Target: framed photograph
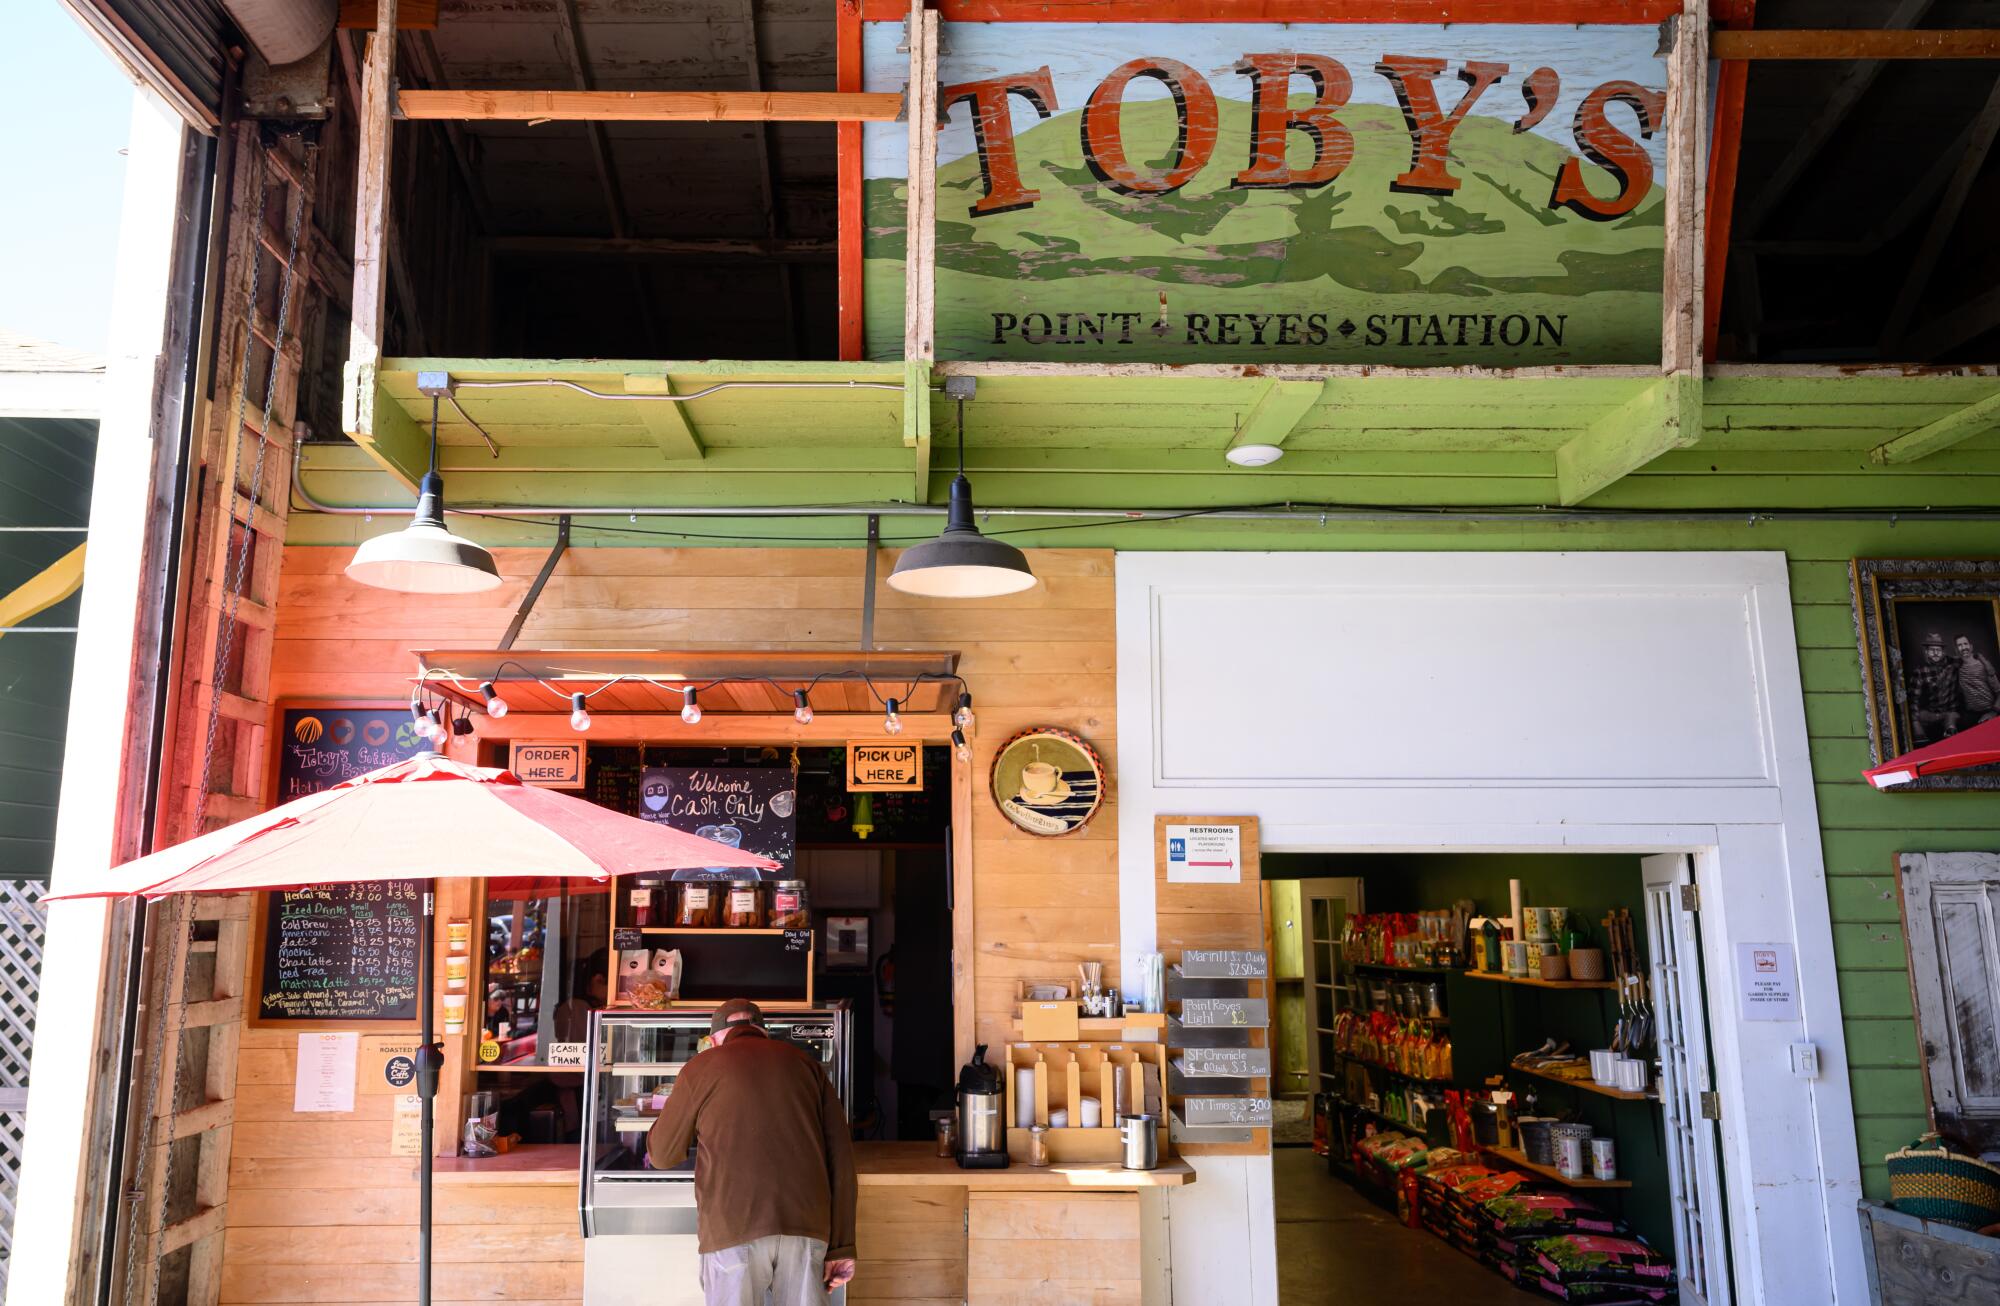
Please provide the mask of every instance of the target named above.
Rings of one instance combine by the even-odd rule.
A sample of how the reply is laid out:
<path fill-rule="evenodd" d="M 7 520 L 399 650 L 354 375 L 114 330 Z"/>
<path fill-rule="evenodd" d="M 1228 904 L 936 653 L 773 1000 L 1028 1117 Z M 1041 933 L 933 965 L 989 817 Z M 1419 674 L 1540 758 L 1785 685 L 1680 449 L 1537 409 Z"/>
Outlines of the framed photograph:
<path fill-rule="evenodd" d="M 1877 764 L 2000 716 L 2000 559 L 1946 560 L 1855 559 L 1850 566 L 1857 640 L 1866 693 L 1872 761 Z M 2000 767 L 1983 767 L 1926 777 L 1899 788 L 1911 790 L 2000 790 Z"/>

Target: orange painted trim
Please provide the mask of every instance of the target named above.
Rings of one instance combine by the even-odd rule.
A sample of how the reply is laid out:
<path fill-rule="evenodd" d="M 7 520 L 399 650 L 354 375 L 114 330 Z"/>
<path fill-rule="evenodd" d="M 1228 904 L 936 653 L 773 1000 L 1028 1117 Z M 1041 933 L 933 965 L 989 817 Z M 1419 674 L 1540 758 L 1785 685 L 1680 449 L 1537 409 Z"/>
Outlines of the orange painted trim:
<path fill-rule="evenodd" d="M 837 251 L 838 359 L 858 362 L 864 358 L 863 195 L 862 123 L 844 122 L 837 125 Z M 852 93 L 862 89 L 862 23 L 861 0 L 841 0 L 836 14 L 836 91 Z"/>
<path fill-rule="evenodd" d="M 1681 11 L 1680 0 L 1352 0 L 939 0 L 937 6 L 944 21 L 1183 23 L 1222 22 L 1368 23 L 1656 24 Z M 902 21 L 908 14 L 908 0 L 859 0 L 862 19 L 869 21 Z"/>
<path fill-rule="evenodd" d="M 1729 249 L 1749 68 L 1746 62 L 1721 62 L 1718 68 L 1712 116 L 1704 232 L 1703 359 L 1715 360 Z M 1714 0 L 1710 21 L 1719 28 L 1742 30 L 1753 25 L 1755 0 Z"/>

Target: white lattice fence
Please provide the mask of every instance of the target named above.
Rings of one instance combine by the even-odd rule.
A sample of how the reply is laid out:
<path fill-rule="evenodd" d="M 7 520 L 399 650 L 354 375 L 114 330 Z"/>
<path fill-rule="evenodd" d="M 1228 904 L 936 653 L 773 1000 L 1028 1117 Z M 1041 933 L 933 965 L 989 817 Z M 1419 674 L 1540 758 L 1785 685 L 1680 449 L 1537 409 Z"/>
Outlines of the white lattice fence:
<path fill-rule="evenodd" d="M 0 1293 L 4 1293 L 6 1273 L 11 1257 L 11 1235 L 25 1126 L 25 1107 L 33 1032 L 47 911 L 41 901 L 47 885 L 40 881 L 0 881 Z"/>

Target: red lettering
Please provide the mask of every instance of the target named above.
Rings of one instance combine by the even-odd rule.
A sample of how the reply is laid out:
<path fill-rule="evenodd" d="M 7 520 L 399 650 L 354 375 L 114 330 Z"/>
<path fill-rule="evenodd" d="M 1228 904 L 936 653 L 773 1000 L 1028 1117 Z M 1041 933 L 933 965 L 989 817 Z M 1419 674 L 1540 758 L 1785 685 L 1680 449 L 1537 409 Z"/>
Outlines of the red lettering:
<path fill-rule="evenodd" d="M 1040 192 L 1026 188 L 1020 176 L 1007 96 L 1018 95 L 1030 102 L 1040 118 L 1048 118 L 1056 104 L 1050 69 L 1045 65 L 1034 72 L 946 86 L 939 88 L 940 117 L 947 117 L 952 106 L 968 99 L 971 103 L 971 118 L 985 193 L 968 211 L 975 217 L 1029 207 L 1040 198 Z"/>
<path fill-rule="evenodd" d="M 1081 138 L 1085 160 L 1094 175 L 1119 194 L 1163 194 L 1185 186 L 1209 160 L 1215 148 L 1219 117 L 1214 93 L 1204 78 L 1192 68 L 1173 59 L 1141 57 L 1118 67 L 1094 89 L 1083 110 Z M 1121 126 L 1122 95 L 1131 80 L 1147 76 L 1161 81 L 1171 92 L 1178 120 L 1178 132 L 1171 163 L 1163 173 L 1141 174 L 1130 166 L 1123 148 Z"/>
<path fill-rule="evenodd" d="M 1582 101 L 1575 116 L 1573 134 L 1579 151 L 1619 182 L 1618 193 L 1606 199 L 1593 195 L 1585 185 L 1581 161 L 1572 155 L 1557 174 L 1548 207 L 1567 207 L 1590 221 L 1608 221 L 1628 214 L 1638 207 L 1652 187 L 1652 162 L 1644 147 L 1609 122 L 1608 107 L 1615 103 L 1629 106 L 1637 116 L 1641 138 L 1650 139 L 1664 117 L 1665 95 L 1628 81 L 1614 81 L 1596 88 Z"/>
<path fill-rule="evenodd" d="M 1560 94 L 1560 77 L 1551 67 L 1539 67 L 1531 72 L 1524 81 L 1521 90 L 1526 109 L 1524 115 L 1512 125 L 1516 134 L 1524 132 L 1539 124 L 1553 108 Z"/>
<path fill-rule="evenodd" d="M 1351 76 L 1341 63 L 1321 55 L 1288 53 L 1280 54 L 1245 54 L 1234 70 L 1252 79 L 1253 125 L 1248 166 L 1231 181 L 1234 187 L 1253 188 L 1315 187 L 1332 181 L 1352 162 L 1354 141 L 1351 131 L 1336 120 L 1335 113 L 1347 104 L 1352 90 Z M 1288 132 L 1297 129 L 1313 141 L 1313 163 L 1301 170 L 1288 166 Z M 1290 79 L 1301 74 L 1314 85 L 1314 103 L 1300 108 L 1290 108 Z"/>
<path fill-rule="evenodd" d="M 1468 88 L 1448 117 L 1442 113 L 1431 79 L 1447 70 L 1446 60 L 1385 54 L 1374 70 L 1391 81 L 1412 139 L 1412 166 L 1389 184 L 1393 191 L 1448 195 L 1462 184 L 1448 172 L 1447 163 L 1451 135 L 1480 95 L 1507 71 L 1508 65 L 1475 61 L 1466 63 L 1457 75 Z"/>

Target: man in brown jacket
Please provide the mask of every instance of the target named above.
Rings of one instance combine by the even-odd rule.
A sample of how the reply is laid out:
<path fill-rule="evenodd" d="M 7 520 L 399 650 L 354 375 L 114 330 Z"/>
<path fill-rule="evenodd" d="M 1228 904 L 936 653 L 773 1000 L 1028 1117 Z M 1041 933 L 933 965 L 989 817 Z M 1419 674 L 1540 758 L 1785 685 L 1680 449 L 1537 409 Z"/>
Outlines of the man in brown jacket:
<path fill-rule="evenodd" d="M 656 1168 L 679 1165 L 691 1144 L 697 1144 L 695 1186 L 703 1288 L 707 1306 L 764 1306 L 767 1291 L 773 1306 L 818 1306 L 855 1274 L 856 1183 L 847 1118 L 836 1092 L 816 1060 L 801 1047 L 769 1038 L 758 1006 L 743 998 L 717 1006 L 711 1020 L 713 1047 L 688 1061 L 647 1137 L 648 1157 Z"/>

